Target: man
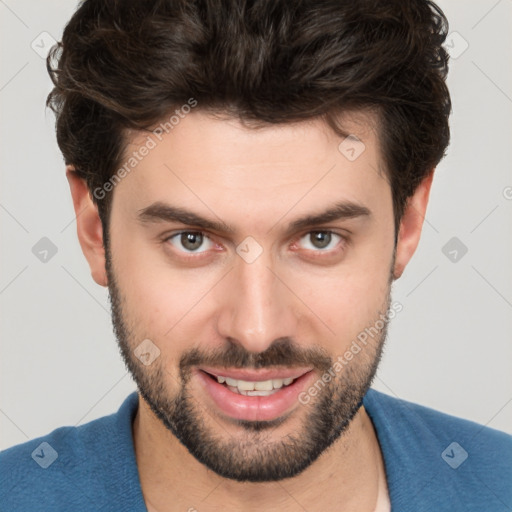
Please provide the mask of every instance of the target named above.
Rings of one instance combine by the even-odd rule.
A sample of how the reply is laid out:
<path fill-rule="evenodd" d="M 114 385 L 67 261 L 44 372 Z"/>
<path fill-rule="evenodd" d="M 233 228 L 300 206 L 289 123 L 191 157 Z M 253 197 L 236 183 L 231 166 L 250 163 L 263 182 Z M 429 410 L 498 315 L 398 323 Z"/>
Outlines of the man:
<path fill-rule="evenodd" d="M 110 2 L 85 0 L 70 21 L 47 63 L 55 86 L 47 102 L 57 114 L 57 139 L 66 161 L 80 244 L 96 283 L 109 288 L 114 326 L 122 355 L 139 388 L 115 414 L 76 428 L 67 427 L 2 452 L 2 510 L 257 511 L 504 511 L 512 508 L 512 438 L 503 433 L 370 390 L 381 355 L 389 321 L 401 307 L 391 299 L 391 283 L 400 277 L 418 245 L 435 168 L 448 146 L 450 99 L 445 83 L 448 57 L 442 47 L 448 24 L 439 8 L 426 0 L 380 2 L 362 1 L 127 0 Z"/>

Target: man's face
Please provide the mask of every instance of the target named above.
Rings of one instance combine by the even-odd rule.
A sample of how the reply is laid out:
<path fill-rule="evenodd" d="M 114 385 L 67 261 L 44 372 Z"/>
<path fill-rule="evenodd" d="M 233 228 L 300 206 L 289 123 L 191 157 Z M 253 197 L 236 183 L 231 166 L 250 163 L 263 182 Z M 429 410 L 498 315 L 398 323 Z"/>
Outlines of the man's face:
<path fill-rule="evenodd" d="M 126 151 L 127 158 L 145 144 L 152 149 L 114 189 L 109 229 L 110 242 L 107 265 L 114 323 L 122 354 L 138 385 L 140 393 L 163 424 L 174 433 L 194 457 L 221 476 L 238 480 L 266 481 L 292 477 L 310 465 L 347 428 L 373 378 L 385 337 L 385 326 L 347 363 L 335 365 L 363 330 L 380 325 L 388 310 L 394 245 L 394 229 L 391 188 L 379 169 L 381 160 L 376 134 L 362 116 L 357 123 L 345 119 L 344 127 L 364 142 L 365 149 L 357 158 L 341 141 L 321 120 L 256 129 L 243 127 L 236 121 L 218 120 L 197 111 L 187 115 L 169 134 L 149 135 L 156 144 L 148 143 L 148 134 L 134 134 Z M 296 222 L 340 206 L 341 216 L 309 224 Z M 211 221 L 206 228 L 193 219 L 172 220 L 170 207 Z M 237 382 L 220 383 L 216 376 L 233 378 Z M 255 385 L 257 393 L 238 389 Z"/>

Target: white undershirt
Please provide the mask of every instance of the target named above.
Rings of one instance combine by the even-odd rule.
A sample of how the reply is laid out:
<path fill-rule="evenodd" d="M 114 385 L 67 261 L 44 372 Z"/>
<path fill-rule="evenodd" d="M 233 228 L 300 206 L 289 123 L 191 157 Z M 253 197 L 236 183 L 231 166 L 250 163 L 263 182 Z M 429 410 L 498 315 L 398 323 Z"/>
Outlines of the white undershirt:
<path fill-rule="evenodd" d="M 388 490 L 387 482 L 385 472 L 379 469 L 378 492 L 376 506 L 374 512 L 391 512 L 391 505 Z"/>

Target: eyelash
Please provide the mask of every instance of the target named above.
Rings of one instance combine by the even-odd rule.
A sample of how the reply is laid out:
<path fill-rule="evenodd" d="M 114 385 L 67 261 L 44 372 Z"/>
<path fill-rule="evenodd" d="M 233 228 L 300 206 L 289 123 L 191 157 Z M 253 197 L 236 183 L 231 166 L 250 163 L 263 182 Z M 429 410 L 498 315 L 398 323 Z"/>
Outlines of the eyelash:
<path fill-rule="evenodd" d="M 306 236 L 316 233 L 320 233 L 333 235 L 339 237 L 340 240 L 334 249 L 329 250 L 323 249 L 314 250 L 306 249 L 306 251 L 314 254 L 313 258 L 317 258 L 327 257 L 323 255 L 327 255 L 332 256 L 343 250 L 344 246 L 348 244 L 349 240 L 347 236 L 328 229 L 316 229 L 304 233 L 293 240 L 292 245 L 295 245 Z M 217 245 L 205 232 L 197 230 L 182 230 L 166 236 L 162 241 L 166 243 L 183 234 L 198 234 L 202 235 L 204 239 L 208 239 L 212 244 Z M 191 260 L 196 260 L 207 255 L 209 251 L 205 250 L 200 252 L 180 251 L 180 257 Z M 343 245 L 343 249 L 339 247 Z"/>

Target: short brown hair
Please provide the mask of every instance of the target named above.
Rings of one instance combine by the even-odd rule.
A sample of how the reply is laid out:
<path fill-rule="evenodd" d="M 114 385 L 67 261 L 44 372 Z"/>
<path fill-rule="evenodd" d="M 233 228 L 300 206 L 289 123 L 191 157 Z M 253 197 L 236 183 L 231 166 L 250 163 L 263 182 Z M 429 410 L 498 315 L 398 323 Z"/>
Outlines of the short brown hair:
<path fill-rule="evenodd" d="M 448 56 L 442 45 L 447 35 L 448 23 L 438 5 L 426 0 L 84 0 L 65 28 L 62 40 L 48 55 L 47 67 L 54 85 L 46 103 L 56 114 L 57 141 L 65 159 L 87 183 L 90 191 L 105 184 L 122 163 L 126 129 L 148 130 L 193 97 L 201 109 L 227 114 L 252 123 L 284 123 L 322 117 L 336 133 L 344 134 L 334 116 L 348 110 L 371 110 L 377 114 L 379 139 L 386 173 L 392 189 L 395 224 L 397 228 L 407 201 L 421 181 L 441 161 L 449 141 L 450 96 L 445 82 L 448 66 Z M 95 198 L 103 225 L 107 230 L 111 198 L 110 192 L 102 201 Z"/>

